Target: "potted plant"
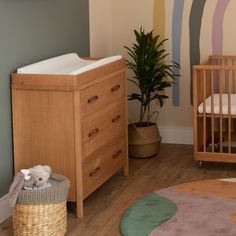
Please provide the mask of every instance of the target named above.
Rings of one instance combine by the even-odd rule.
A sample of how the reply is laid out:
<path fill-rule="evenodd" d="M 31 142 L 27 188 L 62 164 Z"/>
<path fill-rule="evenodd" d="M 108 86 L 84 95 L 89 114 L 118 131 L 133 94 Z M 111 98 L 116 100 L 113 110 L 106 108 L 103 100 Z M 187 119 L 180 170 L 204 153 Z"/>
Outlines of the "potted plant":
<path fill-rule="evenodd" d="M 158 101 L 162 108 L 164 100 L 169 97 L 163 92 L 166 88 L 171 86 L 175 77 L 180 75 L 174 74 L 174 68 L 181 68 L 176 62 L 166 63 L 165 60 L 168 55 L 164 47 L 164 43 L 167 39 L 159 41 L 160 35 L 154 36 L 152 31 L 147 33 L 141 28 L 139 32 L 134 30 L 136 41 L 131 48 L 125 46 L 130 57 L 130 60 L 126 60 L 127 66 L 134 73 L 133 79 L 128 80 L 137 86 L 140 92 L 136 93 L 133 93 L 128 96 L 128 100 L 137 100 L 140 104 L 139 120 L 136 122 L 129 125 L 128 133 L 129 139 L 129 155 L 135 157 L 144 158 L 157 155 L 159 151 L 161 139 L 156 122 L 152 122 L 152 118 L 155 113 L 158 114 L 158 111 L 151 112 L 150 106 L 153 101 Z"/>

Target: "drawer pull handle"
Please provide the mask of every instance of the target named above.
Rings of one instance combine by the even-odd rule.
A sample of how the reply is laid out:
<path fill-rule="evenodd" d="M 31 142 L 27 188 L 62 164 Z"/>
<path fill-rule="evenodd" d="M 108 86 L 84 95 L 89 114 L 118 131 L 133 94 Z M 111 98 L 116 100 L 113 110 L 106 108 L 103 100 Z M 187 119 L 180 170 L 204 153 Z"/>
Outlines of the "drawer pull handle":
<path fill-rule="evenodd" d="M 89 132 L 88 137 L 91 138 L 95 136 L 99 131 L 99 130 L 100 129 L 97 128 L 93 129 L 93 130 Z"/>
<path fill-rule="evenodd" d="M 92 171 L 89 173 L 90 178 L 91 177 L 97 173 L 97 172 L 102 168 L 98 167 L 96 168 Z"/>
<path fill-rule="evenodd" d="M 96 95 L 91 97 L 86 101 L 89 103 L 89 104 L 95 102 L 98 98 L 98 96 Z"/>
<path fill-rule="evenodd" d="M 114 92 L 120 89 L 120 85 L 118 84 L 116 85 L 111 88 L 111 92 Z"/>
<path fill-rule="evenodd" d="M 116 152 L 112 157 L 114 159 L 116 159 L 122 152 L 122 150 L 120 150 Z"/>
<path fill-rule="evenodd" d="M 122 116 L 118 115 L 116 116 L 112 119 L 112 123 L 115 123 L 119 121 L 121 117 Z"/>

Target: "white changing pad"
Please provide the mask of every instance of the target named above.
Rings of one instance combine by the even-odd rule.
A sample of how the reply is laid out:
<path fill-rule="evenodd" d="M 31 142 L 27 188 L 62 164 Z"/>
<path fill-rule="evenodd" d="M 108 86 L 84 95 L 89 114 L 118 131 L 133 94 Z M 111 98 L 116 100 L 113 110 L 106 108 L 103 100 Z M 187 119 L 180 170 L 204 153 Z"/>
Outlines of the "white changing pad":
<path fill-rule="evenodd" d="M 115 61 L 120 59 L 123 57 L 119 55 L 105 58 L 98 60 L 86 60 L 81 58 L 75 53 L 69 53 L 71 54 L 67 54 L 60 56 L 56 57 L 45 60 L 17 69 L 17 73 L 22 74 L 47 74 L 68 75 L 77 75 L 87 71 Z"/>
<path fill-rule="evenodd" d="M 220 96 L 219 94 L 215 94 L 213 95 L 214 103 L 214 114 L 220 114 Z M 228 113 L 228 94 L 222 94 L 222 114 L 227 115 Z M 231 94 L 231 115 L 236 115 L 236 94 Z M 210 114 L 211 112 L 211 96 L 208 96 L 206 100 L 206 113 Z M 203 101 L 198 107 L 198 111 L 199 113 L 203 113 Z"/>

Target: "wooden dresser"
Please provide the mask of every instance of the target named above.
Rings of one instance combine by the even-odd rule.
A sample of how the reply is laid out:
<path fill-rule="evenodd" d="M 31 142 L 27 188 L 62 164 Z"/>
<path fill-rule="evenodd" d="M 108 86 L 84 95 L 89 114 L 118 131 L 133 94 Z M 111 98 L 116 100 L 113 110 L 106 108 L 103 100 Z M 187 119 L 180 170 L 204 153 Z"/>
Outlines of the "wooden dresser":
<path fill-rule="evenodd" d="M 125 63 L 122 59 L 75 76 L 65 75 L 15 74 L 12 75 L 12 101 L 13 123 L 14 158 L 14 167 L 16 172 L 23 168 L 28 168 L 34 165 L 41 164 L 47 164 L 51 166 L 53 171 L 60 173 L 68 177 L 72 183 L 67 201 L 77 202 L 77 217 L 83 218 L 83 200 L 100 186 L 110 177 L 119 170 L 123 169 L 125 175 L 128 175 L 127 132 L 127 111 L 126 94 Z"/>

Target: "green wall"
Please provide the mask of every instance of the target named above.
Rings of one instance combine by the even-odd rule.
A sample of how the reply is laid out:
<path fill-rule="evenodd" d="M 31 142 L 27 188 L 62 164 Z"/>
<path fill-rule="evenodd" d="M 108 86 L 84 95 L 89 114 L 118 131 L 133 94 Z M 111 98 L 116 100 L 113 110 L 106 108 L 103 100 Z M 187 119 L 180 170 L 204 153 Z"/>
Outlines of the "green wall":
<path fill-rule="evenodd" d="M 89 55 L 89 13 L 88 0 L 0 0 L 0 197 L 7 193 L 10 184 L 12 180 L 13 172 L 12 144 L 11 115 L 10 80 L 10 75 L 17 68 L 40 60 L 70 52 L 77 52 L 83 56 Z"/>

